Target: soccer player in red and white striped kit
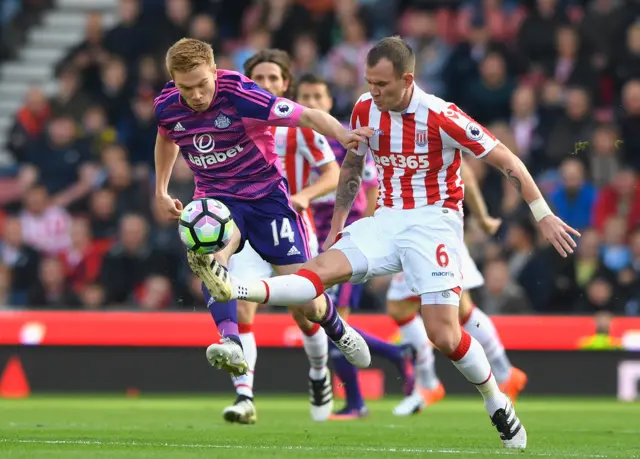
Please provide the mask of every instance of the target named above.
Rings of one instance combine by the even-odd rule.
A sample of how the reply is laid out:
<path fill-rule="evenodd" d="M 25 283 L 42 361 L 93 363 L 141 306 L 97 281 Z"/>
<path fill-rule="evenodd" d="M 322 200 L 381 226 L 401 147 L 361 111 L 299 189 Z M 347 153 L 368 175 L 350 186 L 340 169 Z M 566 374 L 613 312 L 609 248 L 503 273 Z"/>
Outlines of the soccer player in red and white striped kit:
<path fill-rule="evenodd" d="M 297 304 L 321 296 L 325 289 L 342 282 L 362 283 L 373 277 L 404 272 L 408 286 L 421 299 L 423 320 L 430 340 L 482 395 L 486 410 L 505 448 L 526 448 L 527 435 L 510 400 L 499 388 L 482 346 L 460 326 L 458 311 L 462 281 L 460 251 L 464 243 L 462 203 L 464 191 L 460 170 L 463 152 L 476 159 L 481 158 L 501 171 L 527 202 L 544 236 L 562 256 L 572 253 L 576 245 L 571 235 L 579 236 L 578 232 L 554 215 L 522 161 L 488 131 L 457 107 L 421 90 L 414 82 L 415 55 L 405 41 L 398 37 L 387 37 L 373 46 L 367 56 L 365 73 L 370 92 L 361 96 L 353 109 L 351 129 L 368 128 L 375 130 L 368 142 L 350 150 L 342 165 L 331 231 L 324 247 L 326 251 L 309 261 L 297 273 L 264 280 L 229 279 L 215 262 L 211 270 L 219 273 L 212 285 L 216 297 L 222 301 L 233 298 L 272 304 Z M 369 148 L 379 166 L 380 206 L 374 215 L 343 227 L 350 208 L 359 190 L 363 165 Z M 331 320 L 336 308 L 327 308 L 325 320 Z M 353 343 L 354 353 L 365 351 L 357 349 L 363 344 Z"/>

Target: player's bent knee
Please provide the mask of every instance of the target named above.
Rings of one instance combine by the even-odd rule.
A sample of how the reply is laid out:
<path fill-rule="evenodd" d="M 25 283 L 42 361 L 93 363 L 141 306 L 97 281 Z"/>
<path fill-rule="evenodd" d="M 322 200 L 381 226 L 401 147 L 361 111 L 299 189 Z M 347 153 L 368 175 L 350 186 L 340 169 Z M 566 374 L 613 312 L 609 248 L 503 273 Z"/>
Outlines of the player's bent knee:
<path fill-rule="evenodd" d="M 292 316 L 292 317 L 300 329 L 304 331 L 309 330 L 313 328 L 314 324 L 308 320 L 305 314 L 306 310 L 305 306 L 289 306 L 288 309 Z"/>
<path fill-rule="evenodd" d="M 326 288 L 330 287 L 336 284 L 347 282 L 351 278 L 352 272 L 351 265 L 345 255 L 340 251 L 331 249 L 310 260 L 304 264 L 302 268 L 314 272 L 320 279 Z"/>
<path fill-rule="evenodd" d="M 450 321 L 425 320 L 425 326 L 429 339 L 439 351 L 446 355 L 453 353 L 459 345 L 461 337 L 461 333 L 459 325 Z"/>

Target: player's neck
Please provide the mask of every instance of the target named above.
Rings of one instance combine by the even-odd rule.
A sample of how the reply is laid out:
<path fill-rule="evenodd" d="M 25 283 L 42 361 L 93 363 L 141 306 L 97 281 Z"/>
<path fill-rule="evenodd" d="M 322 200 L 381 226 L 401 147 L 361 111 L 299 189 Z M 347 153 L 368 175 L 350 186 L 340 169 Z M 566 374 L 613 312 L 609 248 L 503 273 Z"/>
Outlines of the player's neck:
<path fill-rule="evenodd" d="M 413 95 L 415 89 L 415 85 L 412 85 L 406 93 L 403 98 L 401 102 L 398 106 L 393 108 L 392 111 L 397 112 L 401 112 L 401 113 L 407 110 L 410 105 Z"/>

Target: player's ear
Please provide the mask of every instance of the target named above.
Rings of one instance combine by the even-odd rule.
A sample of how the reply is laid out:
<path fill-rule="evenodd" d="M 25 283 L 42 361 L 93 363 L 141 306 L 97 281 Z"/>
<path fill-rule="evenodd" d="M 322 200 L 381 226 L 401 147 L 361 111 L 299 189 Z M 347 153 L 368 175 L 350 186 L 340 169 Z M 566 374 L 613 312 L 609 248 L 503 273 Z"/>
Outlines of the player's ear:
<path fill-rule="evenodd" d="M 284 93 L 286 94 L 288 92 L 290 85 L 290 80 L 286 79 L 283 80 Z"/>
<path fill-rule="evenodd" d="M 404 84 L 405 88 L 407 89 L 411 87 L 413 85 L 414 81 L 414 75 L 411 73 L 404 73 L 402 77 Z"/>

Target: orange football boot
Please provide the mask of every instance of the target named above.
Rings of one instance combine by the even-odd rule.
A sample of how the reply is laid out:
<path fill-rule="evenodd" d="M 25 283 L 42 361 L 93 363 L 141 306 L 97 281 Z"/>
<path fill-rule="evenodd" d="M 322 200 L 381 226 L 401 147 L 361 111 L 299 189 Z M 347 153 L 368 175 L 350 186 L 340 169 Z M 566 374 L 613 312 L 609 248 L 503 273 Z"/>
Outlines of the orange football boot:
<path fill-rule="evenodd" d="M 506 394 L 510 399 L 514 404 L 519 395 L 524 389 L 528 381 L 527 375 L 521 370 L 515 367 L 512 367 L 508 380 L 499 385 L 501 391 Z"/>
<path fill-rule="evenodd" d="M 431 390 L 422 388 L 421 393 L 423 397 L 425 402 L 425 406 L 428 406 L 432 404 L 436 403 L 444 398 L 446 393 L 445 388 L 441 382 L 435 389 Z"/>

